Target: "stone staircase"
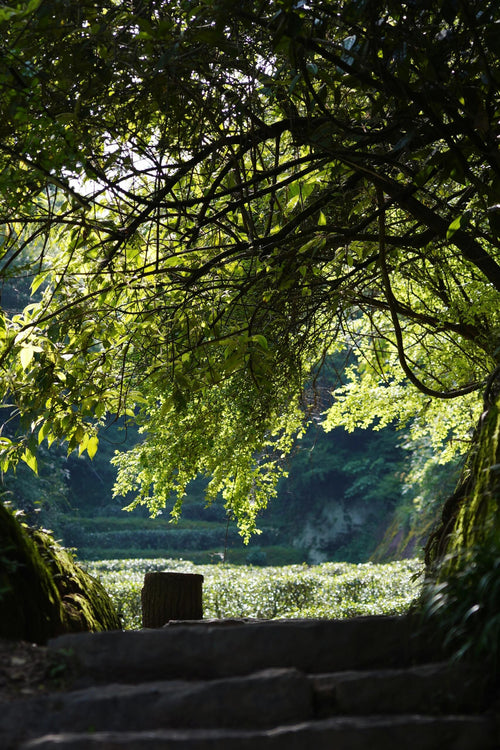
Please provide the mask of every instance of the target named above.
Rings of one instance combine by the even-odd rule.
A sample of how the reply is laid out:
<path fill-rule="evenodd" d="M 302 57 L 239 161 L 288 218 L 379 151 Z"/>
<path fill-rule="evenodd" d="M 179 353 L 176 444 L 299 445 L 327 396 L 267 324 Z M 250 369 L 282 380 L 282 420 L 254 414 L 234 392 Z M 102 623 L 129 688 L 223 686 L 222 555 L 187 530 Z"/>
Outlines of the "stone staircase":
<path fill-rule="evenodd" d="M 3 705 L 0 717 L 0 749 L 9 750 L 392 750 L 493 750 L 500 747 L 492 696 L 493 685 L 482 667 L 440 661 L 431 640 L 417 634 L 412 617 L 376 617 L 339 620 L 171 622 L 162 629 L 61 636 L 49 643 L 49 647 L 71 655 L 77 666 L 77 675 L 68 690 Z"/>

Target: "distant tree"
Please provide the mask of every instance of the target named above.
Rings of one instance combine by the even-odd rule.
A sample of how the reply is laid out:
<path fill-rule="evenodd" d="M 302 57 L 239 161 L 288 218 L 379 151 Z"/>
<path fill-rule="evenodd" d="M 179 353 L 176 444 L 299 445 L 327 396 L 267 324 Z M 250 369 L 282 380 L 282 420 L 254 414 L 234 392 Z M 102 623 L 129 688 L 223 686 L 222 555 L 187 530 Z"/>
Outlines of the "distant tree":
<path fill-rule="evenodd" d="M 67 438 L 69 449 L 96 453 L 99 426 L 108 414 L 128 415 L 144 426 L 145 441 L 118 458 L 118 492 L 132 491 L 155 513 L 175 490 L 181 501 L 187 482 L 199 473 L 209 475 L 208 499 L 221 491 L 246 536 L 254 529 L 256 515 L 271 496 L 294 437 L 318 408 L 317 376 L 330 352 L 346 351 L 354 360 L 347 383 L 338 382 L 325 426 L 411 423 L 416 438 L 432 438 L 435 450 L 446 443 L 444 459 L 463 449 L 499 367 L 500 215 L 499 96 L 500 10 L 493 0 L 427 2 L 267 0 L 127 3 L 32 0 L 0 9 L 3 51 L 0 67 L 0 211 L 3 251 L 0 274 L 35 246 L 32 291 L 42 295 L 20 315 L 4 318 L 0 378 L 4 400 L 18 409 L 25 429 L 18 441 L 2 440 L 2 467 L 21 459 L 34 467 L 37 443 Z"/>

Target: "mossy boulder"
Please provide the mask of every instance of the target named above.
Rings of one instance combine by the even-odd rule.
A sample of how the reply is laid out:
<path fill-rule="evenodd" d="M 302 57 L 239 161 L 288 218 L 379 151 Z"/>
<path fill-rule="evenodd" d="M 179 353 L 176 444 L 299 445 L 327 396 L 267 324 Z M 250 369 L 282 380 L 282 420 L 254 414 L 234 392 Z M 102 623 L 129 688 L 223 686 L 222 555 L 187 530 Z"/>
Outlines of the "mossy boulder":
<path fill-rule="evenodd" d="M 479 660 L 498 679 L 500 672 L 500 408 L 500 381 L 496 393 L 485 400 L 485 408 L 477 428 L 462 478 L 455 492 L 448 500 L 443 509 L 441 524 L 430 538 L 427 548 L 427 578 L 421 601 L 423 613 L 435 628 L 435 639 L 441 638 L 444 648 L 453 651 L 456 657 Z M 500 367 L 494 372 L 500 380 Z"/>
<path fill-rule="evenodd" d="M 112 630 L 121 628 L 120 619 L 108 595 L 100 582 L 76 564 L 71 553 L 56 543 L 49 533 L 39 530 L 28 530 L 30 535 L 51 572 L 62 601 L 67 621 L 67 630 L 73 632 Z"/>
<path fill-rule="evenodd" d="M 426 561 L 429 567 L 439 568 L 439 575 L 444 578 L 450 573 L 460 570 L 464 563 L 468 563 L 471 555 L 480 548 L 491 547 L 500 552 L 500 368 L 496 369 L 498 380 L 495 396 L 491 396 L 480 419 L 461 479 L 455 492 L 444 505 L 440 526 L 428 540 L 426 552 Z"/>
<path fill-rule="evenodd" d="M 65 613 L 56 584 L 34 541 L 30 539 L 23 527 L 7 509 L 0 504 L 0 636 L 23 639 L 32 642 L 43 643 L 52 635 L 63 630 L 62 626 L 65 621 Z"/>
<path fill-rule="evenodd" d="M 6 508 L 0 504 L 0 636 L 21 639 L 32 642 L 45 643 L 49 638 L 66 632 L 93 631 L 120 629 L 121 623 L 109 597 L 100 583 L 76 564 L 70 553 L 57 544 L 47 532 L 31 529 L 21 522 Z"/>

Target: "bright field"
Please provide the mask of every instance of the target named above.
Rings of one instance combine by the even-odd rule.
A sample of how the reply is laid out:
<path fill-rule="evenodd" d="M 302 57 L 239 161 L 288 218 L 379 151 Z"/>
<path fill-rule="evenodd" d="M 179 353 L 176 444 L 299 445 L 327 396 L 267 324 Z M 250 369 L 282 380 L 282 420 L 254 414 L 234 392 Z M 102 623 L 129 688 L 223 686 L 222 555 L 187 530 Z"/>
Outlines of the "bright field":
<path fill-rule="evenodd" d="M 420 592 L 423 566 L 419 560 L 408 560 L 384 564 L 358 564 L 329 562 L 314 566 L 298 565 L 271 567 L 234 566 L 225 564 L 211 565 L 195 565 L 187 561 L 167 559 L 129 559 L 88 562 L 84 566 L 102 582 L 122 616 L 124 629 L 137 629 L 141 627 L 141 608 L 140 595 L 145 572 L 154 571 L 171 571 L 200 573 L 204 576 L 203 591 L 204 618 L 242 617 L 270 619 L 275 618 L 342 618 L 360 615 L 383 614 L 403 614 Z"/>

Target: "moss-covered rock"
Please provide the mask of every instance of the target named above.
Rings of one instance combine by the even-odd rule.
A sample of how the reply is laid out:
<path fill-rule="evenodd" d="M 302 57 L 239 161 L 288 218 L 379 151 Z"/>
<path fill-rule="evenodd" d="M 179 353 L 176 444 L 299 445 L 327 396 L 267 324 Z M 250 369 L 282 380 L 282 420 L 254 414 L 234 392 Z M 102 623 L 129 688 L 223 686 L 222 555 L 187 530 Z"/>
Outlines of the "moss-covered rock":
<path fill-rule="evenodd" d="M 498 548 L 500 540 L 500 393 L 496 399 L 483 414 L 476 446 L 472 457 L 470 473 L 457 514 L 454 528 L 449 541 L 449 550 L 452 552 L 494 542 Z"/>
<path fill-rule="evenodd" d="M 436 510 L 420 516 L 421 517 L 407 515 L 406 517 L 396 509 L 391 522 L 370 558 L 370 562 L 379 563 L 390 562 L 390 561 L 416 558 L 423 556 L 423 550 L 431 532 L 436 523 Z"/>
<path fill-rule="evenodd" d="M 463 475 L 455 492 L 444 505 L 440 526 L 427 542 L 426 561 L 429 567 L 439 567 L 441 576 L 446 576 L 450 571 L 460 569 L 464 561 L 468 560 L 471 551 L 486 546 L 495 547 L 500 551 L 500 383 L 497 392 L 490 400 L 480 420 Z"/>
<path fill-rule="evenodd" d="M 5 507 L 0 504 L 0 637 L 20 638 L 32 642 L 44 643 L 51 635 L 64 631 L 65 614 L 60 595 L 53 578 L 35 544 L 18 521 Z"/>
<path fill-rule="evenodd" d="M 31 529 L 19 522 L 11 512 L 0 503 L 0 636 L 20 639 L 43 644 L 50 637 L 67 632 L 108 630 L 121 628 L 120 621 L 107 594 L 101 584 L 77 565 L 70 554 L 56 543 L 48 533 Z"/>
<path fill-rule="evenodd" d="M 66 615 L 67 623 L 67 630 L 74 632 L 85 631 L 96 631 L 120 629 L 121 624 L 110 598 L 99 581 L 76 564 L 71 554 L 54 541 L 50 534 L 40 530 L 29 530 L 29 534 L 35 542 L 40 553 L 52 574 L 62 600 Z"/>
<path fill-rule="evenodd" d="M 441 525 L 431 537 L 427 546 L 427 579 L 422 598 L 423 613 L 429 618 L 436 630 L 436 637 L 441 637 L 445 649 L 453 649 L 456 656 L 479 659 L 498 675 L 500 671 L 500 409 L 500 382 L 495 396 L 489 398 L 479 424 L 465 470 L 457 489 L 444 506 Z M 500 377 L 500 367 L 495 373 Z"/>

